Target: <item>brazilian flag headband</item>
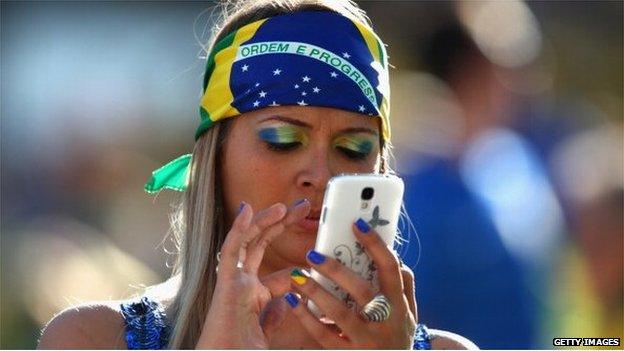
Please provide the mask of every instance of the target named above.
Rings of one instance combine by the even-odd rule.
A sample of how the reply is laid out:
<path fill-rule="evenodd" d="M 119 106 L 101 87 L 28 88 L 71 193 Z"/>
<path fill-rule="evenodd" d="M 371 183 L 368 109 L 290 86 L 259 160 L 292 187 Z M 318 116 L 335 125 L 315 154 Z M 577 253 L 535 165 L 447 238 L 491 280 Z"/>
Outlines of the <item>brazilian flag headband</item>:
<path fill-rule="evenodd" d="M 382 136 L 385 141 L 390 139 L 388 62 L 384 45 L 371 29 L 357 21 L 333 12 L 305 11 L 281 15 L 253 22 L 231 33 L 215 44 L 208 58 L 203 86 L 204 92 L 199 107 L 201 122 L 195 134 L 196 140 L 217 121 L 251 111 L 273 106 L 288 105 L 330 107 L 381 118 Z M 191 154 L 187 154 L 172 161 L 155 171 L 145 187 L 146 192 L 153 193 L 165 188 L 184 192 L 188 183 Z"/>

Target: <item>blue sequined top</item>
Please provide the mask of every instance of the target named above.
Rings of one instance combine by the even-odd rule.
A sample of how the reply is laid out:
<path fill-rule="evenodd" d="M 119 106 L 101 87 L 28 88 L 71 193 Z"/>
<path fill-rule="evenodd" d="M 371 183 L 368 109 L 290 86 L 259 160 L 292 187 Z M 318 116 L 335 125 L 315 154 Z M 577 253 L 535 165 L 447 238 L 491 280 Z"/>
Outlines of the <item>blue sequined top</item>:
<path fill-rule="evenodd" d="M 170 328 L 167 322 L 164 310 L 157 302 L 151 300 L 147 297 L 143 297 L 138 301 L 133 301 L 121 304 L 121 309 L 125 322 L 125 338 L 127 343 L 128 349 L 134 350 L 139 349 L 166 349 L 170 333 Z"/>
<path fill-rule="evenodd" d="M 144 297 L 139 300 L 121 304 L 121 309 L 125 322 L 125 338 L 127 343 L 128 349 L 134 350 L 141 349 L 166 349 L 170 333 L 170 328 L 167 322 L 165 313 L 161 305 L 147 297 Z M 422 324 L 417 325 L 414 349 L 427 350 L 431 349 L 430 337 L 427 328 Z"/>

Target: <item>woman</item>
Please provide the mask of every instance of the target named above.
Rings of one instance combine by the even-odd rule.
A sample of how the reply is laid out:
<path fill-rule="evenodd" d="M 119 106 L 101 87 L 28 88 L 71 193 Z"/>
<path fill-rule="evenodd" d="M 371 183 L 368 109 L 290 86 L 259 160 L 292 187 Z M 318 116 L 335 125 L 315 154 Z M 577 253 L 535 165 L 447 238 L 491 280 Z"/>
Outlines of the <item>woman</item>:
<path fill-rule="evenodd" d="M 55 317 L 45 329 L 39 347 L 44 348 L 364 348 L 411 348 L 416 337 L 418 347 L 455 348 L 475 347 L 469 341 L 451 333 L 432 331 L 433 339 L 417 321 L 413 274 L 364 222 L 353 223 L 354 233 L 378 267 L 381 291 L 374 291 L 368 283 L 336 261 L 313 251 L 325 186 L 331 176 L 341 173 L 379 173 L 388 171 L 389 125 L 388 65 L 384 45 L 373 32 L 363 11 L 349 1 L 252 1 L 239 6 L 225 21 L 209 51 L 200 110 L 202 118 L 192 155 L 181 156 L 155 172 L 145 190 L 153 192 L 166 188 L 185 191 L 184 202 L 176 218 L 179 253 L 171 280 L 151 290 L 140 302 L 128 301 L 121 304 L 93 304 L 67 310 Z M 371 321 L 370 314 L 353 312 L 307 277 L 305 269 L 314 268 L 349 291 L 361 310 L 384 311 L 381 321 Z M 302 299 L 312 299 L 335 324 L 323 323 L 311 314 Z M 380 310 L 379 298 L 392 307 Z"/>

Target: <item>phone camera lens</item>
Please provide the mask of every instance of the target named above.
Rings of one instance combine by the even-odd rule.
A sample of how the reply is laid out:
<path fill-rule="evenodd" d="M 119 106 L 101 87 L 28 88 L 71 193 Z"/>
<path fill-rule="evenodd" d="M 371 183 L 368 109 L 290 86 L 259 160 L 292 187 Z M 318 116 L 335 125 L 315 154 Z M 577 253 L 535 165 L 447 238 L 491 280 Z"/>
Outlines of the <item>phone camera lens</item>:
<path fill-rule="evenodd" d="M 362 201 L 363 200 L 371 200 L 374 194 L 374 189 L 370 187 L 365 187 L 367 188 L 364 188 L 361 194 Z"/>

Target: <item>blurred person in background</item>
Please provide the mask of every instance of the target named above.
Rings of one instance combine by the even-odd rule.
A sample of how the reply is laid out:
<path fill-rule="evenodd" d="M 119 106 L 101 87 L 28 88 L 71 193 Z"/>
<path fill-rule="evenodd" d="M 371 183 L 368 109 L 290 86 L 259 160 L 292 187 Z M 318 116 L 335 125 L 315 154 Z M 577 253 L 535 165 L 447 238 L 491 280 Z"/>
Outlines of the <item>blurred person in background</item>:
<path fill-rule="evenodd" d="M 623 312 L 624 308 L 624 230 L 623 226 L 624 208 L 624 177 L 622 153 L 624 149 L 624 137 L 621 123 L 606 121 L 602 118 L 594 118 L 594 126 L 570 135 L 554 149 L 551 163 L 570 218 L 570 241 L 566 243 L 558 262 L 553 286 L 559 287 L 552 293 L 552 332 L 556 335 L 575 335 L 579 337 L 589 337 L 624 338 Z"/>
<path fill-rule="evenodd" d="M 531 58 L 517 63 L 521 56 L 536 49 L 506 43 L 522 32 L 534 33 L 536 29 L 524 30 L 522 17 L 530 17 L 524 4 L 475 2 L 459 4 L 455 18 L 435 29 L 421 49 L 422 64 L 429 75 L 417 78 L 419 88 L 402 90 L 432 98 L 417 98 L 415 102 L 430 106 L 412 111 L 418 117 L 405 119 L 403 134 L 417 133 L 424 137 L 408 151 L 398 152 L 399 169 L 403 169 L 406 183 L 406 208 L 411 213 L 420 243 L 413 239 L 408 245 L 405 261 L 415 272 L 420 315 L 432 325 L 465 335 L 483 348 L 506 349 L 520 349 L 537 347 L 540 335 L 540 305 L 544 303 L 552 253 L 558 242 L 563 228 L 559 205 L 541 160 L 529 141 L 510 127 L 522 99 L 509 89 L 508 82 L 514 78 L 514 66 L 526 65 Z M 505 6 L 517 12 L 511 21 L 505 21 Z M 511 55 L 503 49 L 514 45 Z M 483 20 L 493 16 L 498 19 L 494 22 Z M 504 27 L 512 22 L 517 28 Z M 480 22 L 471 22 L 471 18 L 479 18 Z M 526 46 L 531 40 L 519 41 Z"/>
<path fill-rule="evenodd" d="M 154 172 L 145 189 L 152 193 L 167 188 L 184 192 L 184 200 L 174 217 L 174 230 L 180 252 L 171 278 L 161 285 L 150 287 L 142 298 L 122 302 L 92 303 L 70 308 L 59 314 L 45 327 L 39 348 L 333 348 L 411 348 L 415 340 L 416 348 L 475 348 L 469 340 L 452 333 L 428 329 L 418 322 L 412 274 L 364 221 L 355 222 L 352 230 L 378 266 L 383 300 L 392 306 L 378 323 L 354 312 L 317 285 L 300 267 L 313 268 L 340 284 L 360 306 L 368 306 L 378 292 L 338 262 L 313 251 L 323 195 L 329 177 L 342 173 L 381 173 L 392 172 L 387 162 L 390 132 L 388 117 L 389 110 L 388 65 L 384 45 L 372 30 L 365 13 L 349 1 L 258 1 L 242 3 L 222 22 L 208 56 L 200 112 L 202 121 L 197 131 L 194 152 L 178 158 Z M 295 291 L 314 301 L 336 324 L 324 324 L 312 315 Z M 270 47 L 266 42 L 279 42 Z"/>

